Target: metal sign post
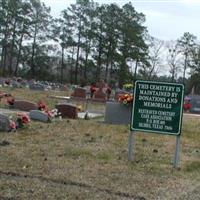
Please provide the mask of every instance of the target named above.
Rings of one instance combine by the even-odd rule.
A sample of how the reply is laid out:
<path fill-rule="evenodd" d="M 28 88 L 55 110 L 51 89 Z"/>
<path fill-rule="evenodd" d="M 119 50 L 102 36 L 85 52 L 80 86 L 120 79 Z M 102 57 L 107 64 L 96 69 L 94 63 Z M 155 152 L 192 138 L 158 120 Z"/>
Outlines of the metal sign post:
<path fill-rule="evenodd" d="M 180 135 L 179 135 L 177 136 L 176 137 L 176 148 L 175 153 L 173 166 L 176 168 L 178 167 L 179 163 L 179 158 L 180 154 L 179 156 L 180 152 Z"/>
<path fill-rule="evenodd" d="M 85 120 L 89 119 L 88 108 L 88 100 L 89 100 L 88 96 L 86 96 L 86 100 L 85 109 L 85 114 L 84 119 L 87 119 Z"/>
<path fill-rule="evenodd" d="M 129 161 L 133 161 L 134 159 L 134 152 L 135 140 L 135 136 L 134 131 L 130 131 L 130 133 L 128 143 L 128 159 Z"/>

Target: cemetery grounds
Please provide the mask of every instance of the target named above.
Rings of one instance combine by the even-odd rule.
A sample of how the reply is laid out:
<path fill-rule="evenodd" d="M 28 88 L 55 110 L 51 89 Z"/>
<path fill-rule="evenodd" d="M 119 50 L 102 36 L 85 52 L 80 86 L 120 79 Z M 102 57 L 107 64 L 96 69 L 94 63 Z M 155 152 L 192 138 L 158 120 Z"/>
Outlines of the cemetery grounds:
<path fill-rule="evenodd" d="M 17 200 L 30 199 L 41 200 L 46 199 L 50 200 L 65 199 L 69 200 L 98 199 L 121 199 L 145 200 L 154 199 L 175 199 L 179 200 L 184 199 L 200 199 L 200 117 L 183 116 L 183 125 L 181 139 L 180 167 L 177 169 L 172 168 L 172 161 L 175 150 L 175 137 L 152 134 L 136 133 L 135 162 L 128 162 L 127 157 L 128 152 L 127 148 L 129 132 L 129 127 L 124 125 L 111 125 L 103 123 L 103 118 L 99 118 L 87 120 L 81 119 L 76 120 L 66 119 L 49 123 L 45 123 L 33 121 L 25 127 L 14 133 L 0 133 L 0 200 Z M 43 99 L 52 109 L 59 100 L 47 98 L 48 95 L 56 95 L 67 96 L 66 92 L 49 92 L 33 91 L 26 89 L 16 89 L 9 91 L 16 97 L 22 97 L 27 100 L 36 101 Z M 95 104 L 88 107 L 92 109 L 105 110 L 103 104 L 99 105 Z M 6 145 L 3 141 L 7 141 Z"/>

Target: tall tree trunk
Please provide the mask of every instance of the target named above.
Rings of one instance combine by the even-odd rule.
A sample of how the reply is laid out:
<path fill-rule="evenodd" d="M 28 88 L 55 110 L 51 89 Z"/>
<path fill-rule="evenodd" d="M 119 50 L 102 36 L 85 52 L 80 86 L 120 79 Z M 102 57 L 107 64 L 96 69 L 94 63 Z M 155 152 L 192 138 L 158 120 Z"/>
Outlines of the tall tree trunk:
<path fill-rule="evenodd" d="M 79 59 L 80 49 L 81 35 L 81 21 L 80 19 L 79 26 L 78 38 L 77 51 L 76 61 L 75 68 L 75 80 L 74 81 L 76 85 L 78 82 L 78 73 Z"/>
<path fill-rule="evenodd" d="M 4 68 L 3 70 L 4 65 L 3 67 L 4 59 L 4 46 L 2 45 L 1 59 L 1 62 L 0 65 L 3 73 Z"/>
<path fill-rule="evenodd" d="M 7 46 L 5 46 L 4 49 L 3 62 L 3 72 L 2 73 L 4 77 L 6 73 L 6 68 L 7 54 Z"/>
<path fill-rule="evenodd" d="M 106 82 L 108 82 L 109 71 L 109 67 L 111 52 L 111 47 L 112 45 L 110 41 L 109 44 L 109 45 L 106 57 L 107 57 L 106 60 L 106 68 L 105 72 Z"/>
<path fill-rule="evenodd" d="M 109 61 L 109 53 L 107 51 L 106 60 L 106 65 L 105 74 L 106 84 L 108 81 L 108 75 Z"/>
<path fill-rule="evenodd" d="M 185 56 L 184 64 L 183 77 L 183 85 L 185 82 L 185 76 L 187 67 L 187 63 L 188 53 L 186 51 Z"/>
<path fill-rule="evenodd" d="M 84 79 L 87 80 L 87 74 L 88 62 L 89 52 L 90 54 L 91 41 L 88 41 L 88 47 L 86 49 L 85 59 L 84 72 Z"/>
<path fill-rule="evenodd" d="M 15 68 L 14 75 L 17 76 L 19 64 L 20 59 L 21 55 L 22 44 L 24 33 L 24 31 L 23 31 L 20 38 L 19 47 L 18 51 L 16 64 Z"/>
<path fill-rule="evenodd" d="M 99 81 L 100 79 L 101 74 L 101 70 L 102 58 L 101 59 L 102 55 L 102 48 L 103 50 L 102 45 L 102 37 L 100 37 L 99 42 L 99 48 L 98 55 L 97 64 L 96 79 L 97 80 Z"/>
<path fill-rule="evenodd" d="M 1 61 L 2 75 L 5 76 L 6 69 L 6 65 L 7 49 L 7 41 L 9 32 L 8 28 L 9 30 L 9 17 L 7 14 L 6 18 L 7 17 L 5 24 L 5 32 L 3 33 L 4 35 L 4 37 L 2 41 L 3 41 L 2 48 Z"/>
<path fill-rule="evenodd" d="M 8 23 L 6 26 L 6 29 L 3 41 L 5 41 L 3 43 L 2 58 L 2 75 L 5 76 L 6 70 L 6 66 L 7 56 L 7 52 L 8 42 L 7 41 L 9 32 L 8 34 Z"/>
<path fill-rule="evenodd" d="M 64 64 L 64 48 L 62 45 L 62 51 L 61 64 L 61 83 L 63 83 L 63 78 Z"/>
<path fill-rule="evenodd" d="M 73 46 L 72 54 L 71 59 L 70 72 L 70 82 L 72 85 L 73 81 L 73 63 L 74 57 L 75 47 Z"/>
<path fill-rule="evenodd" d="M 35 76 L 35 65 L 34 61 L 35 53 L 36 42 L 37 32 L 37 24 L 35 24 L 34 37 L 32 47 L 31 62 L 31 75 L 33 79 Z"/>
<path fill-rule="evenodd" d="M 88 58 L 89 54 L 90 53 L 86 52 L 85 62 L 84 69 L 84 78 L 86 81 L 87 77 L 87 72 Z"/>
<path fill-rule="evenodd" d="M 12 71 L 13 65 L 12 67 L 13 61 L 13 52 L 15 43 L 16 31 L 16 25 L 17 21 L 16 18 L 13 26 L 12 42 L 12 43 L 10 51 L 10 55 L 9 66 L 9 75 L 12 75 Z"/>
<path fill-rule="evenodd" d="M 103 49 L 102 44 L 102 38 L 103 26 L 102 17 L 103 17 L 101 14 L 101 20 L 100 29 L 99 44 L 98 52 L 97 67 L 96 76 L 96 80 L 100 80 L 101 72 L 102 58 L 102 53 Z"/>

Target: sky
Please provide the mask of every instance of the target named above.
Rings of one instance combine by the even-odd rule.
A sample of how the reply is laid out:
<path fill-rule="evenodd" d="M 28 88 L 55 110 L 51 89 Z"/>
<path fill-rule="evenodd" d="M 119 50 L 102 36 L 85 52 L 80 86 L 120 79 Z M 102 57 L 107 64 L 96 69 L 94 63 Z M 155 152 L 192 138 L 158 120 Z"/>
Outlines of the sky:
<path fill-rule="evenodd" d="M 103 3 L 116 3 L 121 6 L 131 1 L 137 12 L 142 12 L 146 17 L 146 21 L 144 25 L 146 26 L 148 30 L 150 35 L 159 39 L 166 40 L 175 40 L 181 37 L 184 32 L 189 32 L 193 34 L 199 38 L 200 30 L 199 20 L 200 18 L 200 0 L 114 0 L 94 0 L 94 2 Z M 47 5 L 51 7 L 51 14 L 55 17 L 59 17 L 60 12 L 71 4 L 75 3 L 77 0 L 40 0 Z"/>

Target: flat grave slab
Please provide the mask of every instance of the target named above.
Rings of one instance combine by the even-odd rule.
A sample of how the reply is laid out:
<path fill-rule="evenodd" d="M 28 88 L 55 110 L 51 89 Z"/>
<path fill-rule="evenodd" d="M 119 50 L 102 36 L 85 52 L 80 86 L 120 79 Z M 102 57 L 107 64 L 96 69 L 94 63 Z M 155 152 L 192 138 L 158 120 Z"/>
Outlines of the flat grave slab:
<path fill-rule="evenodd" d="M 22 100 L 16 100 L 14 104 L 14 108 L 17 109 L 24 111 L 37 110 L 38 108 L 37 104 L 33 102 Z"/>
<path fill-rule="evenodd" d="M 29 85 L 29 89 L 32 90 L 34 90 L 45 91 L 46 87 L 45 85 L 38 83 L 33 83 Z"/>
<path fill-rule="evenodd" d="M 94 113 L 88 112 L 88 117 L 90 118 L 103 117 L 103 114 L 99 113 Z M 83 119 L 85 118 L 86 112 L 79 112 L 78 114 L 78 118 Z"/>
<path fill-rule="evenodd" d="M 30 118 L 30 119 L 37 120 L 43 122 L 49 122 L 50 120 L 48 114 L 43 112 L 39 110 L 31 110 L 29 114 Z"/>
<path fill-rule="evenodd" d="M 191 97 L 190 103 L 192 104 L 192 108 L 190 110 L 191 113 L 196 113 L 200 114 L 200 96 L 198 95 L 189 95 L 190 99 Z"/>
<path fill-rule="evenodd" d="M 77 87 L 79 88 L 75 88 L 73 94 L 72 92 L 72 97 L 79 98 L 84 98 L 85 100 L 86 96 L 86 89 L 82 88 L 81 88 Z"/>

